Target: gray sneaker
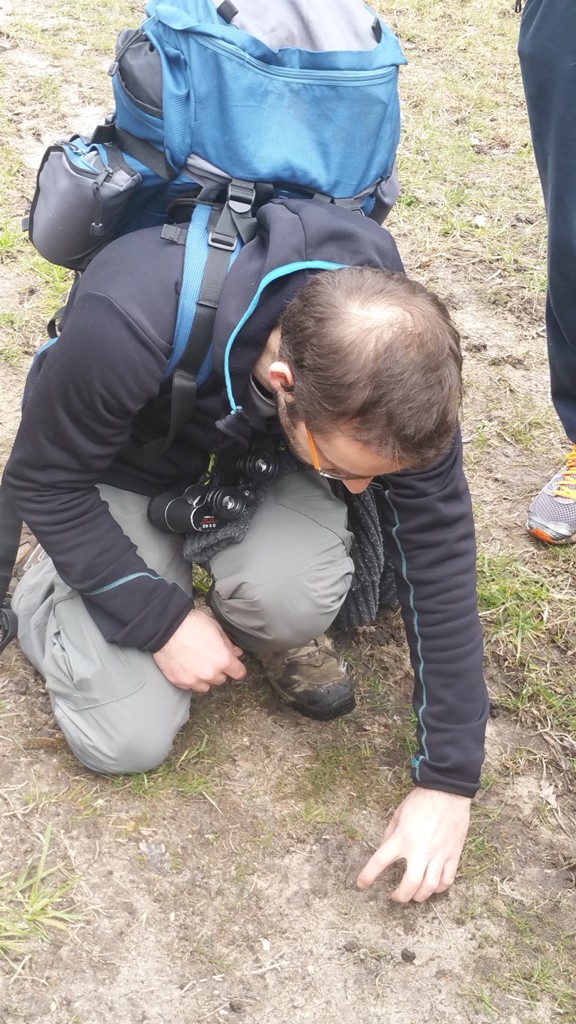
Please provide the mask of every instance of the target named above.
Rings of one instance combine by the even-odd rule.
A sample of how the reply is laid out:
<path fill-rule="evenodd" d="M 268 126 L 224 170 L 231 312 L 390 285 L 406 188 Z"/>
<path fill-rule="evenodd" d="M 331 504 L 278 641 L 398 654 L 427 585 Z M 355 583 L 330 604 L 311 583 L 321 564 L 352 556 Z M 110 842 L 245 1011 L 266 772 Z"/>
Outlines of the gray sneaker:
<path fill-rule="evenodd" d="M 574 445 L 568 454 L 564 467 L 548 482 L 531 503 L 528 514 L 528 531 L 536 538 L 550 544 L 562 544 L 576 541 L 576 445 Z"/>
<path fill-rule="evenodd" d="M 259 657 L 268 680 L 277 693 L 298 712 L 307 717 L 322 721 L 332 720 L 350 712 L 355 708 L 354 685 L 353 678 L 346 664 L 342 661 L 325 635 L 320 635 L 302 647 Z"/>

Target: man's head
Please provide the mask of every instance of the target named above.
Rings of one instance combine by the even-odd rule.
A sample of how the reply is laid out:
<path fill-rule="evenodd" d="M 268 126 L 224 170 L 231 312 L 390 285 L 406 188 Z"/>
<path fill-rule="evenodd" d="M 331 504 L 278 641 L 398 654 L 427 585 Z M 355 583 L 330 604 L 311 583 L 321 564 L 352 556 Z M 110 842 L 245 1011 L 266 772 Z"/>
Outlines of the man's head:
<path fill-rule="evenodd" d="M 462 394 L 459 335 L 441 301 L 422 286 L 400 274 L 364 267 L 316 273 L 288 305 L 279 323 L 280 337 L 276 360 L 269 366 L 269 379 L 278 395 L 279 416 L 298 454 L 313 462 L 307 431 L 317 443 L 319 465 L 323 453 L 331 464 L 365 480 L 376 474 L 407 468 L 421 468 L 432 463 L 448 448 L 455 433 Z M 366 454 L 358 468 L 341 458 L 350 454 L 357 463 Z"/>

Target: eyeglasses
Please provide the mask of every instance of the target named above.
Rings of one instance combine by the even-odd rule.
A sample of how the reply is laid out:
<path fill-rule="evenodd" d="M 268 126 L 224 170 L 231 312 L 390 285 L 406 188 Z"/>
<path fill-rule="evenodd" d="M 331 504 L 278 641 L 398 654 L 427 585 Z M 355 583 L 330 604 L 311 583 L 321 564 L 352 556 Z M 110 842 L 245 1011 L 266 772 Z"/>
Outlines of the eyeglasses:
<path fill-rule="evenodd" d="M 311 454 L 313 467 L 318 474 L 325 478 L 330 479 L 343 481 L 350 480 L 365 480 L 368 478 L 359 474 L 345 473 L 341 473 L 337 471 L 328 471 L 321 468 L 320 465 L 316 445 L 313 437 L 310 431 L 306 428 L 307 435 Z"/>

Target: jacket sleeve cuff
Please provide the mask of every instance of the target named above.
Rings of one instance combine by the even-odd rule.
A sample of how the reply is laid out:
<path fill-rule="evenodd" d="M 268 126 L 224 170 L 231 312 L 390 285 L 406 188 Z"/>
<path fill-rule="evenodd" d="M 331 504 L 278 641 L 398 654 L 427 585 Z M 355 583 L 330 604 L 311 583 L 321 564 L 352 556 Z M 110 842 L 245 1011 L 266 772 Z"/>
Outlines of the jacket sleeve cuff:
<path fill-rule="evenodd" d="M 133 593 L 108 592 L 102 595 L 82 595 L 85 605 L 107 642 L 152 653 L 161 649 L 194 607 L 194 600 L 179 585 L 156 578 L 154 586 L 150 585 L 148 580 L 140 581 L 141 587 L 133 587 Z"/>
<path fill-rule="evenodd" d="M 444 777 L 440 776 L 436 779 L 429 778 L 423 779 L 418 779 L 414 768 L 411 773 L 413 783 L 420 788 L 440 791 L 473 799 L 480 788 L 480 782 L 474 783 L 466 783 L 453 780 L 449 780 Z"/>

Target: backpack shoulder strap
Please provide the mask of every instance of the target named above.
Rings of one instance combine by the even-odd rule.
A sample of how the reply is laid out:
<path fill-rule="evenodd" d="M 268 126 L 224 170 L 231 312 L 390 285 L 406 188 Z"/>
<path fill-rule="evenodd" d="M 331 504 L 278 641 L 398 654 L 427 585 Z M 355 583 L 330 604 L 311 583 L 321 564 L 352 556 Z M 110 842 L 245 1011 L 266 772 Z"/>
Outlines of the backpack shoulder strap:
<path fill-rule="evenodd" d="M 211 347 L 215 317 L 225 279 L 231 264 L 238 254 L 242 245 L 253 237 L 256 231 L 256 220 L 252 212 L 256 191 L 252 183 L 232 181 L 228 189 L 228 198 L 223 207 L 197 202 L 188 229 L 175 225 L 164 225 L 162 237 L 179 244 L 185 244 L 184 269 L 172 353 L 165 372 L 165 379 L 172 375 L 171 416 L 169 431 L 165 437 L 143 446 L 148 457 L 155 458 L 163 454 L 188 421 L 194 409 L 198 387 L 208 377 L 211 367 Z"/>

